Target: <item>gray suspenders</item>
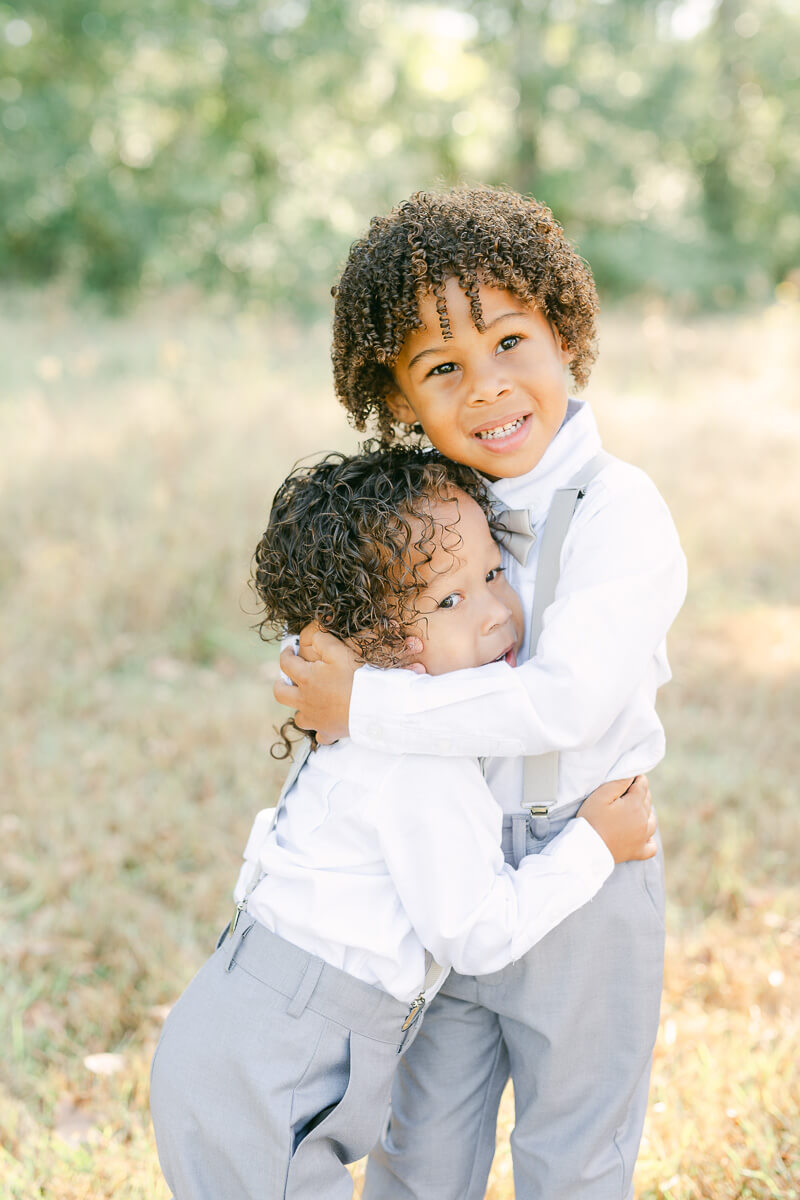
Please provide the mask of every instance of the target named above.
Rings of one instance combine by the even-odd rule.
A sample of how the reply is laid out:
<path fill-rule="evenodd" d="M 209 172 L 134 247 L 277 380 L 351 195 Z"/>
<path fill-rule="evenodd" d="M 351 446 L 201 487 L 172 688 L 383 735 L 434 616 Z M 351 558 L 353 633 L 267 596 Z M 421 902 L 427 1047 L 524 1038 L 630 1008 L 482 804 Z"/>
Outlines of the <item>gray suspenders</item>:
<path fill-rule="evenodd" d="M 264 841 L 276 824 L 285 798 L 299 775 L 311 752 L 311 741 L 309 737 L 299 748 L 274 809 L 264 809 L 255 820 L 260 821 L 257 834 L 260 844 Z M 438 984 L 443 974 L 443 969 L 435 961 L 430 953 L 426 952 L 425 959 L 426 972 L 419 995 L 411 1002 L 408 1014 L 401 1028 L 404 1033 L 415 1021 L 427 1003 L 427 993 Z M 241 900 L 237 904 L 227 932 L 227 937 L 231 938 L 237 927 L 240 916 L 253 892 L 266 875 L 254 863 L 254 869 Z"/>
<path fill-rule="evenodd" d="M 526 659 L 533 658 L 542 630 L 545 611 L 554 600 L 559 577 L 561 552 L 568 529 L 578 503 L 589 484 L 606 464 L 613 460 L 610 455 L 601 450 L 573 476 L 565 487 L 558 489 L 554 494 L 542 536 L 536 578 L 534 600 L 526 649 Z M 554 751 L 542 755 L 526 757 L 523 761 L 523 806 L 533 816 L 547 816 L 556 804 L 558 782 L 559 754 Z"/>
<path fill-rule="evenodd" d="M 296 780 L 311 751 L 311 738 L 306 738 L 298 750 L 274 808 L 262 810 L 257 817 L 257 821 L 263 817 L 258 833 L 262 843 L 277 823 L 278 817 L 286 795 Z M 236 929 L 241 913 L 245 908 L 252 893 L 264 877 L 264 873 L 255 867 L 241 900 L 236 904 L 234 915 L 229 925 L 228 936 L 232 936 Z"/>
<path fill-rule="evenodd" d="M 526 647 L 528 659 L 534 655 L 542 630 L 544 613 L 554 599 L 559 576 L 561 550 L 575 510 L 588 485 L 612 458 L 601 450 L 573 476 L 567 485 L 555 491 L 541 540 L 533 606 Z M 526 757 L 523 761 L 523 806 L 533 816 L 546 816 L 555 807 L 557 796 L 559 753 L 552 752 L 543 755 Z M 285 797 L 297 778 L 311 751 L 311 740 L 306 739 L 296 756 L 271 816 L 264 823 L 262 839 L 266 837 L 277 821 Z M 404 1028 L 411 1024 L 425 1005 L 427 991 L 438 983 L 443 969 L 428 955 L 426 963 L 427 969 L 422 991 L 412 1003 Z M 235 932 L 241 912 L 245 909 L 248 899 L 263 877 L 263 873 L 256 870 L 236 908 L 228 929 L 228 937 Z"/>

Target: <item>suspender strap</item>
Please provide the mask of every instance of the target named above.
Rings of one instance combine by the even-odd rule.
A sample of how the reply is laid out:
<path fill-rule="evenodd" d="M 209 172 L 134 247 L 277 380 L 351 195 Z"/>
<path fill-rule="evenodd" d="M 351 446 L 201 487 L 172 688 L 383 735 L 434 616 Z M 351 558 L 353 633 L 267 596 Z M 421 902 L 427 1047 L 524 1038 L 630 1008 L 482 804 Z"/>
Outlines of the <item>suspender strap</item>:
<path fill-rule="evenodd" d="M 258 837 L 262 846 L 275 826 L 286 795 L 295 782 L 311 751 L 311 740 L 307 738 L 298 750 L 283 786 L 277 803 L 272 810 L 266 809 L 259 813 L 251 837 Z M 265 876 L 264 872 L 260 870 L 257 861 L 251 863 L 251 874 L 243 876 L 247 881 L 244 894 L 236 906 L 235 912 L 228 931 L 229 937 L 234 933 L 241 913 L 245 909 L 250 896 Z"/>
<path fill-rule="evenodd" d="M 311 752 L 311 740 L 307 738 L 297 752 L 292 766 L 282 788 L 278 801 L 264 827 L 261 844 L 265 841 L 275 826 L 286 796 L 296 780 Z M 426 972 L 420 994 L 410 1007 L 409 1014 L 403 1027 L 404 1030 L 410 1026 L 426 1003 L 426 994 L 439 984 L 444 973 L 443 969 L 426 951 Z M 236 907 L 233 918 L 228 926 L 228 937 L 232 936 L 236 929 L 241 912 L 245 910 L 250 895 L 264 878 L 266 874 L 256 867 L 244 894 Z M 318 969 L 316 975 L 305 980 L 292 1005 L 305 1005 L 319 975 Z M 291 1004 L 287 1011 L 295 1015 Z M 264 810 L 265 819 L 269 810 Z"/>
<path fill-rule="evenodd" d="M 279 799 L 275 809 L 275 815 L 274 820 L 277 820 L 278 813 L 283 803 L 284 798 L 296 780 L 302 768 L 310 755 L 312 743 L 310 738 L 305 738 L 293 761 L 292 765 L 280 793 Z"/>
<path fill-rule="evenodd" d="M 612 457 L 601 450 L 577 472 L 565 487 L 556 491 L 549 511 L 541 541 L 527 649 L 527 659 L 534 656 L 542 630 L 545 610 L 553 603 L 560 574 L 561 551 L 575 510 L 588 485 Z M 554 751 L 546 754 L 526 757 L 523 761 L 523 806 L 533 815 L 545 816 L 555 806 L 558 786 L 559 754 Z"/>

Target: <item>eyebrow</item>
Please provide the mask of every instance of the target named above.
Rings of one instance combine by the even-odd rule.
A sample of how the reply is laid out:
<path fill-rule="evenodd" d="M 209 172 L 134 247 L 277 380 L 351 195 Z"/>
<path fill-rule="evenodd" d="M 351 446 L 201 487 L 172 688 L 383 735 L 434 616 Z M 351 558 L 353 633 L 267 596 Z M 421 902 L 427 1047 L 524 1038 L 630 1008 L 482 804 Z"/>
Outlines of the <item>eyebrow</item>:
<path fill-rule="evenodd" d="M 440 346 L 428 348 L 421 351 L 409 362 L 407 369 L 408 371 L 421 360 L 427 357 L 442 354 L 447 348 L 446 343 Z M 488 331 L 500 322 L 510 317 L 518 317 L 528 315 L 522 310 L 512 310 L 500 315 L 485 325 L 484 333 Z"/>

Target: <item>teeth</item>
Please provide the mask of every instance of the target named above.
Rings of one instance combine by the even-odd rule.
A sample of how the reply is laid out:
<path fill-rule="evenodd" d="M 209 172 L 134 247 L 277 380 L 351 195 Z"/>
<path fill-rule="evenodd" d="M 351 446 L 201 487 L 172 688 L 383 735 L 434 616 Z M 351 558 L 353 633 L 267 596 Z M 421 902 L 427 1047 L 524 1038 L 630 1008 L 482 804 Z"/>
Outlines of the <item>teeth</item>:
<path fill-rule="evenodd" d="M 505 436 L 521 427 L 524 421 L 524 416 L 503 426 L 499 426 L 489 431 L 478 432 L 476 436 L 483 440 L 497 438 Z"/>

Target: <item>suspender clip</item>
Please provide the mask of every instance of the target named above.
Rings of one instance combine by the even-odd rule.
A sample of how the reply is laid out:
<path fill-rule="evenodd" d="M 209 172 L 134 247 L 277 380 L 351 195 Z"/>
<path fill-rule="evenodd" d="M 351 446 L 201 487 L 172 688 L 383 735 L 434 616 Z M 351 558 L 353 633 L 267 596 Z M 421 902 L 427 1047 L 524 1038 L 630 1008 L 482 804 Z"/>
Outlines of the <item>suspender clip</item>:
<path fill-rule="evenodd" d="M 242 911 L 245 909 L 248 897 L 246 895 L 242 900 L 237 903 L 233 917 L 229 925 L 227 936 L 232 937 L 237 927 Z"/>
<path fill-rule="evenodd" d="M 526 806 L 528 809 L 531 817 L 548 817 L 552 806 L 549 802 L 545 804 L 534 804 Z"/>
<path fill-rule="evenodd" d="M 401 1031 L 405 1032 L 415 1021 L 425 1006 L 426 1002 L 425 995 L 422 993 L 410 1004 L 409 1012 L 401 1027 Z"/>

